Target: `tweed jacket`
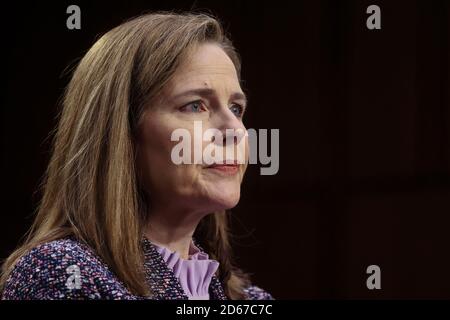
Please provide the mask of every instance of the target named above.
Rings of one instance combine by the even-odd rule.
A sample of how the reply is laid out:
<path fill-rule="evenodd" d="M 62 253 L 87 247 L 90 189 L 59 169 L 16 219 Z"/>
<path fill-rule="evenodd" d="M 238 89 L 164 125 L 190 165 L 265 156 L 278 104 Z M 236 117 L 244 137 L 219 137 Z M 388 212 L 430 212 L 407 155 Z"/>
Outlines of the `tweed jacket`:
<path fill-rule="evenodd" d="M 72 237 L 68 237 L 43 244 L 36 247 L 19 259 L 5 284 L 1 297 L 8 300 L 25 299 L 115 299 L 140 300 L 149 299 L 148 297 L 133 295 L 111 270 L 90 247 Z M 188 299 L 179 281 L 175 276 L 172 270 L 168 267 L 160 254 L 149 240 L 143 237 L 142 244 L 144 255 L 144 266 L 146 281 L 153 294 L 150 299 L 163 300 Z M 228 299 L 218 278 L 214 275 L 211 280 L 209 287 L 209 295 L 211 300 L 224 300 Z M 271 295 L 258 287 L 252 285 L 244 290 L 248 300 L 255 300 L 274 299 Z"/>

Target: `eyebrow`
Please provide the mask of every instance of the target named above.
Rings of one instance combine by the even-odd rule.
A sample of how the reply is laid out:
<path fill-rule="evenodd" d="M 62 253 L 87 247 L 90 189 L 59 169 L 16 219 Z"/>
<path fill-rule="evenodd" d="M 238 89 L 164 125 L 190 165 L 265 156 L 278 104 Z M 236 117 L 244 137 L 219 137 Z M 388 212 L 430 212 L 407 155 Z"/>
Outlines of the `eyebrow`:
<path fill-rule="evenodd" d="M 210 97 L 216 94 L 216 90 L 209 88 L 199 88 L 197 89 L 193 89 L 182 92 L 177 94 L 172 97 L 173 100 L 186 96 L 197 95 L 201 96 Z M 237 91 L 238 92 L 234 92 L 230 95 L 230 99 L 235 100 L 244 100 L 246 104 L 247 102 L 247 98 L 245 94 L 241 92 Z"/>

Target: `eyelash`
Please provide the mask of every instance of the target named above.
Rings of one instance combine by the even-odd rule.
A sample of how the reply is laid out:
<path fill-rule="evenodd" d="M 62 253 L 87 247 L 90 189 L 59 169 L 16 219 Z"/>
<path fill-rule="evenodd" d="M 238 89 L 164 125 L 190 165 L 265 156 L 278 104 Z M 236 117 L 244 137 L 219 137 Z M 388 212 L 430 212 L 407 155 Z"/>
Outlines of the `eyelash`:
<path fill-rule="evenodd" d="M 198 101 L 193 101 L 185 105 L 180 108 L 180 111 L 185 112 L 191 112 L 187 110 L 185 110 L 186 108 L 195 104 L 198 104 L 205 109 L 207 109 L 204 106 L 203 102 L 200 100 L 196 100 Z M 205 111 L 204 109 L 203 111 Z"/>
<path fill-rule="evenodd" d="M 206 109 L 203 102 L 200 100 L 195 100 L 197 101 L 193 101 L 183 106 L 179 109 L 182 112 L 190 112 L 197 113 L 197 111 L 192 111 L 186 110 L 187 107 L 198 104 L 201 108 L 202 106 L 204 110 L 200 111 L 201 112 L 206 111 Z M 239 104 L 235 103 L 234 102 L 230 108 L 230 109 L 233 108 L 237 106 L 239 109 L 239 114 L 238 114 L 235 116 L 241 119 L 244 113 L 245 107 Z"/>

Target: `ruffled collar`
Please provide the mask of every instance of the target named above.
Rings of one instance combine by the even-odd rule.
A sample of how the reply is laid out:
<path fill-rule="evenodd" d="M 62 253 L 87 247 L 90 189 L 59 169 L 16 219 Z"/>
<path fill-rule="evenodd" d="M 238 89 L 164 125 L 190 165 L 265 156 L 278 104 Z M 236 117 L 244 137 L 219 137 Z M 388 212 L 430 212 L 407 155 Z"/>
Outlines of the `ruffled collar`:
<path fill-rule="evenodd" d="M 189 259 L 184 259 L 176 252 L 174 252 L 167 248 L 153 243 L 147 239 L 161 256 L 167 265 L 173 272 L 175 276 L 179 281 L 185 293 L 190 300 L 209 300 L 209 288 L 212 278 L 219 266 L 219 262 L 209 258 L 208 254 L 197 247 L 193 241 L 191 241 L 189 252 Z"/>

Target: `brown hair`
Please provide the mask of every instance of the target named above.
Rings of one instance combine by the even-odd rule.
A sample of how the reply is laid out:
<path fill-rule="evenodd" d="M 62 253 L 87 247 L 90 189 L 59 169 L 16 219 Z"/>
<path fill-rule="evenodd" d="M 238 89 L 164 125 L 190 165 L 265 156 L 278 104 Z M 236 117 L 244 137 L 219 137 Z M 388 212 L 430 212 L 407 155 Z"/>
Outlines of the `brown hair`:
<path fill-rule="evenodd" d="M 79 63 L 65 92 L 58 126 L 54 138 L 52 156 L 43 181 L 43 196 L 37 210 L 37 215 L 24 243 L 4 262 L 0 284 L 3 287 L 17 260 L 37 245 L 71 235 L 89 245 L 110 267 L 134 294 L 152 295 L 144 281 L 141 240 L 148 204 L 138 181 L 136 170 L 135 136 L 139 121 L 149 101 L 156 96 L 169 80 L 189 50 L 200 43 L 211 42 L 220 45 L 234 63 L 239 76 L 240 60 L 231 43 L 225 35 L 220 24 L 216 19 L 204 14 L 179 14 L 162 12 L 140 16 L 122 24 L 103 35 L 90 49 Z M 244 288 L 249 285 L 248 276 L 235 267 L 232 261 L 226 212 L 217 212 L 202 219 L 194 236 L 211 256 L 220 262 L 219 277 L 230 299 L 245 299 Z"/>

